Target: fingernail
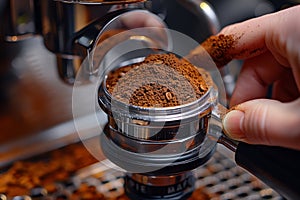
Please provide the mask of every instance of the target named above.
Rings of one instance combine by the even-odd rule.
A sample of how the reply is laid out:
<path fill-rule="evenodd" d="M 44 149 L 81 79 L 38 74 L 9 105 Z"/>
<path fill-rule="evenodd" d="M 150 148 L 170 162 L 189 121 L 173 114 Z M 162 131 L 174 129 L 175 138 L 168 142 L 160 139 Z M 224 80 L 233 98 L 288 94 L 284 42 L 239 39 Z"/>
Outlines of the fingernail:
<path fill-rule="evenodd" d="M 242 127 L 244 116 L 244 112 L 237 110 L 232 110 L 226 114 L 223 120 L 223 127 L 226 135 L 231 138 L 239 140 L 240 139 L 244 138 L 243 132 L 241 127 Z"/>

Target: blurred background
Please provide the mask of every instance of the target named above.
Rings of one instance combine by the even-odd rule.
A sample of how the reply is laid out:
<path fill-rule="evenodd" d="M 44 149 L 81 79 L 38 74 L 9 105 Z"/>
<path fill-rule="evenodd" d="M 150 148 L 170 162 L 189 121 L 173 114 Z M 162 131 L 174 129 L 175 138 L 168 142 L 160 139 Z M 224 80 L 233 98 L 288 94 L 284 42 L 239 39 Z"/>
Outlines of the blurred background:
<path fill-rule="evenodd" d="M 29 147 L 31 143 L 41 144 L 35 141 L 46 139 L 55 141 L 58 138 L 66 138 L 65 141 L 55 144 L 60 145 L 77 140 L 76 131 L 72 122 L 72 86 L 64 83 L 59 77 L 56 66 L 55 55 L 45 47 L 42 37 L 34 34 L 33 16 L 27 11 L 30 6 L 25 3 L 28 1 L 17 1 L 18 9 L 17 18 L 12 20 L 20 21 L 19 31 L 27 32 L 28 39 L 17 42 L 10 41 L 10 42 L 5 41 L 5 30 L 11 29 L 8 17 L 8 13 L 17 12 L 13 10 L 15 1 L 0 0 L 0 17 L 1 21 L 0 42 L 0 150 L 0 161 L 12 156 L 21 156 Z M 194 7 L 184 1 L 162 0 L 146 1 L 146 7 L 165 21 L 168 27 L 186 34 L 198 41 L 199 43 L 222 28 L 227 25 L 280 10 L 289 7 L 298 3 L 297 1 L 285 0 L 210 0 L 206 2 L 213 8 L 215 16 L 208 20 L 205 16 Z M 227 69 L 223 70 L 224 79 L 229 98 L 234 85 L 234 81 L 241 63 L 237 62 L 229 65 Z M 91 9 L 91 16 L 96 16 L 101 15 L 97 9 Z M 12 152 L 11 156 L 8 152 Z"/>
<path fill-rule="evenodd" d="M 47 49 L 44 44 L 41 36 L 34 36 L 19 42 L 5 41 L 4 35 L 7 28 L 11 28 L 6 16 L 12 9 L 8 0 L 0 0 L 0 23 L 1 27 L 0 36 L 0 124 L 0 145 L 19 142 L 18 147 L 22 146 L 20 142 L 30 136 L 34 136 L 66 123 L 68 128 L 60 132 L 62 136 L 75 131 L 72 122 L 72 86 L 66 84 L 61 81 L 58 75 L 55 58 L 54 54 Z M 211 0 L 207 1 L 214 12 L 210 19 L 202 14 L 194 4 L 185 3 L 190 1 L 155 0 L 146 2 L 145 7 L 162 18 L 170 29 L 174 29 L 188 35 L 198 41 L 199 43 L 225 26 L 234 23 L 280 10 L 295 5 L 299 1 L 281 0 Z M 32 16 L 27 12 L 29 8 L 25 1 L 19 1 L 14 6 L 18 6 L 18 14 L 19 18 L 14 20 L 21 21 L 20 29 L 27 32 L 34 31 Z M 234 81 L 238 71 L 240 63 L 238 62 L 232 64 L 222 72 L 228 93 L 229 98 L 234 85 Z M 6 157 L 8 148 L 0 148 L 0 158 Z M 96 7 L 95 10 L 91 9 L 90 15 L 93 17 L 99 15 L 99 11 Z M 77 140 L 75 136 L 71 139 Z M 40 139 L 44 137 L 36 137 Z M 28 34 L 31 36 L 35 34 Z"/>
<path fill-rule="evenodd" d="M 106 14 L 111 9 L 119 9 L 121 5 L 79 5 L 73 6 L 69 4 L 71 0 L 67 0 L 63 3 L 58 0 L 0 0 L 0 172 L 0 195 L 0 199 L 7 199 L 6 194 L 1 194 L 10 190 L 13 195 L 23 194 L 34 191 L 41 198 L 47 196 L 46 192 L 54 191 L 69 189 L 74 192 L 74 179 L 69 177 L 79 168 L 89 165 L 87 169 L 77 172 L 76 181 L 102 185 L 109 194 L 118 193 L 119 189 L 124 193 L 123 184 L 123 174 L 114 174 L 110 172 L 109 165 L 98 162 L 89 155 L 82 146 L 68 149 L 62 152 L 53 151 L 55 155 L 51 167 L 47 166 L 52 157 L 44 157 L 46 152 L 75 144 L 80 141 L 73 119 L 72 106 L 72 84 L 67 83 L 61 78 L 61 74 L 68 75 L 73 73 L 72 69 L 68 72 L 69 66 L 73 67 L 72 59 L 77 62 L 77 57 L 68 54 L 70 49 L 63 49 L 65 43 L 74 32 L 64 32 L 63 28 L 73 28 L 77 25 L 81 28 L 87 25 L 92 30 L 99 31 L 96 26 L 89 26 L 90 22 Z M 210 36 L 217 33 L 224 26 L 281 10 L 300 3 L 295 0 L 190 0 L 155 0 L 142 2 L 143 7 L 155 14 L 163 20 L 168 28 L 184 33 L 200 43 Z M 235 163 L 228 159 L 232 156 L 222 150 L 222 154 L 216 153 L 209 163 L 195 172 L 197 178 L 196 187 L 201 189 L 200 193 L 196 193 L 197 200 L 204 187 L 206 192 L 227 199 L 263 199 L 284 200 L 278 194 L 244 171 L 237 167 Z M 21 176 L 28 179 L 33 177 L 37 178 L 40 171 L 40 165 L 34 165 L 35 160 L 28 165 L 18 165 L 17 161 L 31 158 L 37 155 L 41 155 L 40 160 L 47 161 L 42 171 L 49 173 L 45 176 L 55 184 L 48 188 L 34 188 L 38 184 L 29 186 L 25 181 L 18 181 Z M 225 85 L 228 101 L 243 61 L 233 61 L 220 70 Z M 91 123 L 89 110 L 83 104 L 80 119 L 84 125 L 87 140 L 99 135 L 96 124 Z M 6 167 L 16 162 L 17 173 L 13 170 L 9 171 Z M 12 190 L 19 189 L 22 183 L 27 186 L 16 192 Z M 57 184 L 57 180 L 62 178 L 65 184 Z M 16 196 L 12 199 L 32 199 Z M 57 199 L 68 199 L 65 197 L 57 196 Z M 58 61 L 67 61 L 63 66 Z M 55 165 L 53 172 L 47 171 Z M 97 137 L 95 141 L 99 147 L 99 141 Z M 106 123 L 104 119 L 100 119 L 101 123 Z M 108 176 L 102 171 L 109 172 Z M 39 15 L 46 12 L 45 16 Z"/>

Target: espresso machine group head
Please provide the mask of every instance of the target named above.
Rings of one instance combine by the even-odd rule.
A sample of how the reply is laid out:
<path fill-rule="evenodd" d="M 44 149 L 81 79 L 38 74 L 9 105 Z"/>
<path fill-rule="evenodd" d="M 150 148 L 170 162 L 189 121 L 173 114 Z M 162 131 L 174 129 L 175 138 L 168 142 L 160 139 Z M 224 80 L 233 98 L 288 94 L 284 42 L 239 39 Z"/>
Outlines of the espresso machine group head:
<path fill-rule="evenodd" d="M 90 55 L 104 29 L 110 24 L 110 29 L 126 29 L 120 22 L 113 23 L 119 16 L 135 9 L 144 9 L 144 0 L 105 1 L 101 0 L 27 0 L 24 1 L 10 0 L 6 2 L 8 8 L 4 18 L 9 22 L 4 24 L 4 40 L 11 42 L 16 42 L 38 35 L 43 37 L 45 46 L 50 51 L 56 54 L 58 71 L 61 78 L 67 83 L 71 84 L 74 82 L 75 76 L 83 60 L 86 56 Z"/>
<path fill-rule="evenodd" d="M 125 13 L 135 10 L 152 11 L 144 15 L 149 15 L 161 16 L 156 19 L 164 27 L 163 19 L 165 11 L 169 9 L 168 16 L 166 20 L 170 22 L 171 27 L 180 28 L 178 17 L 178 9 L 183 9 L 182 13 L 186 12 L 188 17 L 191 15 L 201 20 L 204 27 L 207 33 L 203 38 L 216 32 L 219 26 L 216 16 L 208 4 L 203 1 L 195 0 L 183 0 L 167 3 L 169 1 L 123 0 L 26 0 L 22 1 L 14 0 L 4 0 L 2 4 L 6 7 L 4 15 L 5 22 L 2 26 L 3 37 L 5 41 L 16 42 L 38 35 L 43 37 L 44 43 L 48 50 L 56 54 L 58 71 L 61 78 L 66 83 L 73 84 L 75 79 L 76 74 L 84 58 L 90 55 L 92 51 L 97 44 L 105 29 L 125 30 L 136 27 L 126 27 L 118 18 Z M 95 69 L 90 69 L 89 73 L 93 74 Z M 194 26 L 184 27 L 185 31 Z M 206 6 L 199 7 L 203 2 Z M 183 15 L 181 15 L 181 20 L 185 20 Z M 196 32 L 193 29 L 189 32 Z M 133 21 L 137 20 L 136 17 Z M 135 22 L 129 23 L 134 24 Z"/>

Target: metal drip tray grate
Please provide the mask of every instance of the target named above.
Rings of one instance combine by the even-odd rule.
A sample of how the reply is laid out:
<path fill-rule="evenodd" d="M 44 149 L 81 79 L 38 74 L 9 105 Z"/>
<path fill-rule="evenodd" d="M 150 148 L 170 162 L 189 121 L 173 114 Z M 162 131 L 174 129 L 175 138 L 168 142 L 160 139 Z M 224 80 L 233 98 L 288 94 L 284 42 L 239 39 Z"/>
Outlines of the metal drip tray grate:
<path fill-rule="evenodd" d="M 6 196 L 6 194 L 0 194 L 0 200 L 62 200 L 66 199 L 77 200 L 100 200 L 104 199 L 115 200 L 129 200 L 124 194 L 124 190 L 123 186 L 124 182 L 124 172 L 117 170 L 111 162 L 107 160 L 102 160 L 104 161 L 92 164 L 78 170 L 72 175 L 68 177 L 63 181 L 58 181 L 50 187 L 35 187 L 28 191 L 25 195 L 17 196 Z M 196 178 L 196 190 L 190 198 L 189 200 L 201 200 L 205 199 L 218 200 L 228 200 L 239 199 L 258 200 L 262 199 L 279 200 L 284 199 L 284 198 L 264 184 L 259 180 L 239 167 L 230 159 L 218 150 L 209 161 L 208 163 L 194 170 L 193 172 Z M 58 158 L 63 159 L 62 163 L 67 164 L 65 157 L 60 153 Z M 66 154 L 70 153 L 74 149 L 70 149 Z M 80 157 L 88 157 L 81 153 Z M 38 161 L 35 158 L 33 163 Z M 44 154 L 41 159 L 45 158 Z M 73 157 L 72 160 L 77 159 Z M 56 171 L 55 174 L 60 173 Z"/>
<path fill-rule="evenodd" d="M 268 199 L 277 200 L 284 199 L 273 190 L 268 187 L 259 180 L 242 169 L 229 159 L 220 153 L 216 152 L 212 159 L 204 166 L 199 168 L 195 172 L 195 176 L 198 178 L 196 184 L 196 188 L 202 188 L 206 192 L 213 198 L 210 199 L 222 199 L 226 200 L 235 199 L 247 199 L 252 200 L 257 199 Z"/>
<path fill-rule="evenodd" d="M 196 179 L 196 188 L 207 195 L 211 200 L 218 200 L 243 199 L 256 200 L 263 199 L 278 200 L 285 199 L 276 192 L 268 187 L 259 180 L 242 169 L 229 159 L 217 151 L 210 161 L 205 165 L 194 170 L 194 172 Z M 78 172 L 77 176 L 74 178 L 77 180 L 87 184 L 96 186 L 98 190 L 102 192 L 106 198 L 114 198 L 122 196 L 124 192 L 123 185 L 124 182 L 123 177 L 123 172 L 108 168 L 104 163 L 97 163 Z M 196 194 L 191 197 L 194 199 L 198 199 Z"/>

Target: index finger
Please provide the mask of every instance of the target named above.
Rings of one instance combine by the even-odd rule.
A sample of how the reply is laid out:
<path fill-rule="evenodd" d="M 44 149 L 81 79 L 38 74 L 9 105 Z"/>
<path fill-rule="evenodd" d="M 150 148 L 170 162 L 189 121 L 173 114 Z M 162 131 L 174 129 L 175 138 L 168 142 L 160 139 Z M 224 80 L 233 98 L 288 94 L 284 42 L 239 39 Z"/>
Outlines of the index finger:
<path fill-rule="evenodd" d="M 275 13 L 252 19 L 225 27 L 218 35 L 212 36 L 210 37 L 201 44 L 201 49 L 200 47 L 193 50 L 190 54 L 195 56 L 201 54 L 204 48 L 212 58 L 217 66 L 221 67 L 225 65 L 233 59 L 246 59 L 262 54 L 268 50 L 266 43 L 266 37 L 271 34 L 275 31 L 284 31 L 280 28 L 285 26 L 287 22 L 285 16 L 300 12 L 300 6 L 295 6 L 295 7 L 288 9 Z"/>

